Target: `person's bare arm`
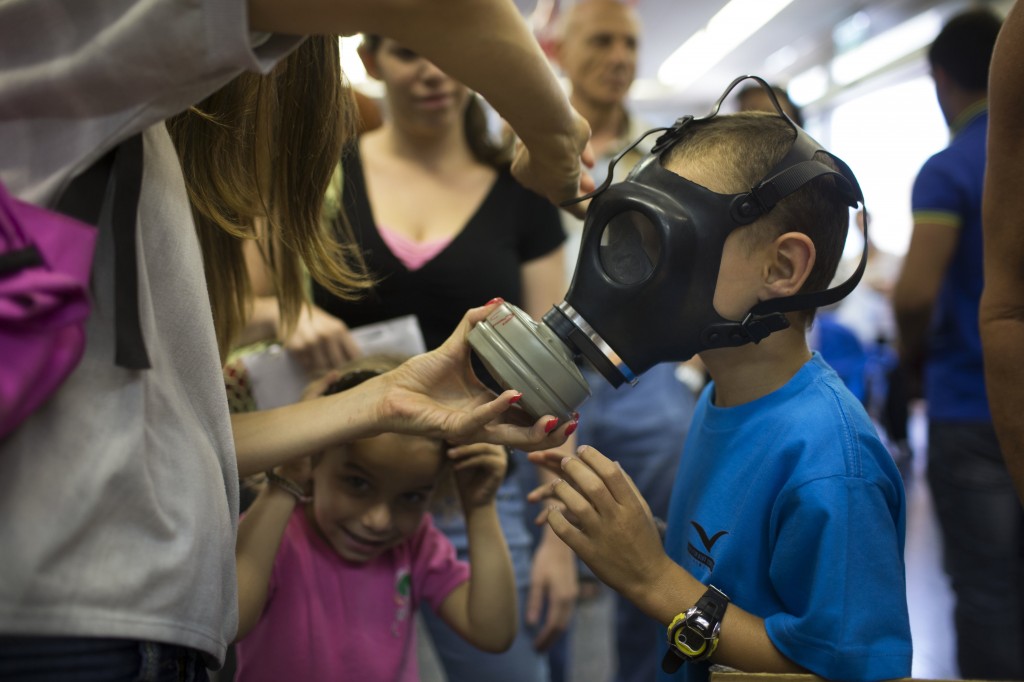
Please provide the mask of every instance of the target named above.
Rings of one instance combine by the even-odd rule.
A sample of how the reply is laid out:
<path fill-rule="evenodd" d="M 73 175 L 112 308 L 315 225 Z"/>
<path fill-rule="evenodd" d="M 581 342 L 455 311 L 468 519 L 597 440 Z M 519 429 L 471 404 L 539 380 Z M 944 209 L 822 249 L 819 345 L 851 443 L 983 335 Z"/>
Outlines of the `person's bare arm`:
<path fill-rule="evenodd" d="M 267 482 L 240 521 L 236 541 L 236 571 L 238 588 L 239 620 L 236 641 L 241 639 L 259 622 L 266 604 L 271 576 L 281 542 L 297 501 L 295 496 L 274 483 Z M 277 469 L 275 473 L 291 481 L 303 489 L 309 490 L 312 469 L 310 459 L 303 459 Z"/>
<path fill-rule="evenodd" d="M 990 408 L 1002 451 L 1020 497 L 1024 501 L 1024 421 L 1019 417 L 1024 411 L 1024 365 L 1021 361 L 1021 350 L 1024 346 L 1024 217 L 1024 118 L 1024 19 L 1024 10 L 1017 4 L 1008 14 L 996 44 L 990 71 L 988 148 L 983 208 L 984 266 L 985 287 L 982 295 L 979 319 Z"/>
<path fill-rule="evenodd" d="M 545 57 L 512 0 L 249 0 L 250 29 L 293 34 L 367 32 L 387 36 L 431 60 L 442 70 L 484 96 L 511 125 L 526 146 L 526 153 L 518 155 L 512 169 L 520 182 L 555 202 L 578 196 L 580 188 L 580 156 L 589 137 L 589 126 L 570 106 Z"/>
<path fill-rule="evenodd" d="M 276 556 L 287 525 L 295 506 L 296 500 L 291 494 L 275 486 L 267 486 L 258 496 L 240 522 L 236 542 L 236 573 L 237 577 L 239 618 L 236 641 L 243 638 L 259 621 L 266 603 L 269 584 Z"/>
<path fill-rule="evenodd" d="M 957 244 L 958 228 L 942 224 L 915 222 L 911 242 L 893 296 L 893 305 L 899 333 L 899 351 L 909 379 L 913 384 L 912 393 L 920 392 L 921 369 L 926 350 L 926 341 L 933 308 L 944 276 Z"/>
<path fill-rule="evenodd" d="M 496 396 L 474 376 L 469 361 L 470 350 L 466 337 L 471 327 L 487 316 L 495 304 L 469 310 L 457 329 L 439 348 L 412 358 L 394 370 L 340 393 L 265 411 L 235 414 L 231 417 L 240 477 L 261 472 L 283 463 L 318 452 L 331 445 L 390 432 L 441 438 L 453 443 L 489 442 L 511 446 L 528 451 L 555 448 L 566 441 L 569 424 L 564 424 L 549 433 L 544 429 L 554 416 L 545 415 L 535 421 L 516 406 L 517 392 L 509 390 Z"/>
<path fill-rule="evenodd" d="M 469 580 L 453 590 L 441 604 L 438 615 L 464 639 L 482 650 L 495 653 L 507 650 L 515 639 L 519 621 L 514 570 L 508 547 L 501 528 L 495 498 L 507 469 L 507 453 L 502 449 L 488 444 L 474 444 L 450 449 L 449 456 L 455 459 L 454 472 L 465 519 L 471 574 Z"/>
<path fill-rule="evenodd" d="M 705 592 L 706 587 L 667 555 L 649 508 L 630 478 L 618 465 L 593 448 L 583 447 L 578 455 L 560 463 L 565 478 L 551 486 L 552 494 L 564 503 L 571 519 L 557 509 L 549 513 L 548 522 L 558 534 L 594 571 L 596 576 L 661 624 L 667 626 L 675 616 L 693 606 Z M 711 660 L 741 670 L 774 673 L 801 673 L 807 671 L 780 653 L 768 636 L 764 620 L 733 603 L 729 605 L 722 620 L 720 643 Z"/>

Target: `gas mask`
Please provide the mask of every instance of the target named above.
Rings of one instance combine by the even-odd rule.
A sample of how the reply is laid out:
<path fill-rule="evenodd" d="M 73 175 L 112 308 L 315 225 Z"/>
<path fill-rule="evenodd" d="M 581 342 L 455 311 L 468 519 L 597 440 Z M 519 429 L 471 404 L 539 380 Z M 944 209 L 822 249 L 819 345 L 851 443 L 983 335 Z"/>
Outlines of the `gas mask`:
<path fill-rule="evenodd" d="M 790 325 L 785 313 L 816 308 L 838 302 L 858 284 L 867 260 L 867 228 L 865 219 L 864 250 L 855 273 L 836 287 L 759 302 L 740 321 L 723 318 L 712 305 L 726 238 L 736 229 L 767 215 L 781 200 L 821 175 L 832 178 L 836 201 L 853 208 L 863 205 L 863 194 L 849 166 L 826 151 L 786 115 L 769 85 L 760 78 L 744 75 L 731 83 L 705 118 L 681 117 L 670 127 L 648 131 L 612 161 L 604 184 L 578 201 L 593 199 L 585 218 L 578 262 L 568 294 L 537 323 L 513 305 L 503 303 L 469 333 L 469 342 L 484 366 L 500 386 L 522 392 L 521 406 L 534 417 L 550 414 L 566 421 L 591 392 L 576 363 L 582 358 L 615 387 L 636 383 L 638 376 L 660 362 L 683 361 L 704 350 L 753 344 Z M 777 112 L 793 130 L 796 137 L 785 157 L 748 191 L 735 194 L 717 194 L 663 167 L 663 160 L 688 129 L 714 118 L 729 93 L 746 78 L 755 80 L 768 92 Z M 651 152 L 620 183 L 611 183 L 615 164 L 643 139 L 660 132 Z M 829 155 L 836 169 L 814 159 L 818 151 Z"/>

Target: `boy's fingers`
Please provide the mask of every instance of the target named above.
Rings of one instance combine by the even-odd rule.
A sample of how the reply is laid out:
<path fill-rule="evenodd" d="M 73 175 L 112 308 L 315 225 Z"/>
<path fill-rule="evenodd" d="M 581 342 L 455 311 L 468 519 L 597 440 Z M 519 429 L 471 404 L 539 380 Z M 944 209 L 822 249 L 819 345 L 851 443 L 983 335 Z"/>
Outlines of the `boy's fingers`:
<path fill-rule="evenodd" d="M 604 485 L 616 502 L 620 504 L 628 504 L 638 492 L 627 475 L 618 462 L 613 462 L 591 446 L 581 446 L 578 450 L 578 458 L 587 464 L 597 475 L 603 481 Z"/>
<path fill-rule="evenodd" d="M 552 490 L 550 482 L 539 485 L 527 493 L 526 498 L 528 502 L 536 503 L 552 497 Z"/>
<path fill-rule="evenodd" d="M 581 552 L 584 548 L 586 544 L 586 538 L 582 531 L 574 525 L 568 521 L 560 509 L 555 508 L 550 511 L 547 520 L 548 524 L 556 535 L 571 549 L 578 555 L 582 556 Z"/>
<path fill-rule="evenodd" d="M 561 501 L 573 518 L 579 521 L 581 529 L 589 523 L 599 522 L 596 511 L 590 501 L 565 480 L 559 479 L 549 484 L 553 493 L 553 497 Z M 563 517 L 566 515 L 560 513 Z"/>
<path fill-rule="evenodd" d="M 598 513 L 607 508 L 608 504 L 615 502 L 604 480 L 587 462 L 577 457 L 565 457 L 562 462 L 562 474 L 565 479 L 572 482 L 573 487 L 577 489 L 587 498 Z"/>

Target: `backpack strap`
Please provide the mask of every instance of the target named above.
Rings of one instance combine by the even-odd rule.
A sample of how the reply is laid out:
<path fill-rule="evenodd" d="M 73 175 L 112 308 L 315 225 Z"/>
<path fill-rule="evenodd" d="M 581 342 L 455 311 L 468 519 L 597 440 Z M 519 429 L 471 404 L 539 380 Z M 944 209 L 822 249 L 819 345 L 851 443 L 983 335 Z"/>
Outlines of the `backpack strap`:
<path fill-rule="evenodd" d="M 115 364 L 128 369 L 139 370 L 151 368 L 143 337 L 139 314 L 137 260 L 137 217 L 143 166 L 143 136 L 139 133 L 123 142 L 73 180 L 57 201 L 56 210 L 89 224 L 98 226 L 110 178 L 114 177 L 114 188 L 110 219 L 114 243 L 115 286 Z"/>

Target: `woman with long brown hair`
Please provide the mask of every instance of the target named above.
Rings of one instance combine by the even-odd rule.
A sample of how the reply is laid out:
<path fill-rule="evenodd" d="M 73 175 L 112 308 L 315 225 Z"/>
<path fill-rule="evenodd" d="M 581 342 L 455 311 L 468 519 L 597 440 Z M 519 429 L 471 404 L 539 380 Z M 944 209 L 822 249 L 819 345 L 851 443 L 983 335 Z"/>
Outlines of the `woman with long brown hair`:
<path fill-rule="evenodd" d="M 139 319 L 150 367 L 141 371 L 113 365 L 114 247 L 108 227 L 102 226 L 93 268 L 95 301 L 83 360 L 52 398 L 0 444 L 0 515 L 15 522 L 0 525 L 0 543 L 8 549 L 0 585 L 0 675 L 26 680 L 96 673 L 94 679 L 203 679 L 205 666 L 218 666 L 237 625 L 233 552 L 238 502 L 237 479 L 337 443 L 386 431 L 435 435 L 457 442 L 494 441 L 535 448 L 556 445 L 565 438 L 565 427 L 547 435 L 543 420 L 526 425 L 510 406 L 514 391 L 494 397 L 470 375 L 465 333 L 489 308 L 474 309 L 443 347 L 345 393 L 263 413 L 229 416 L 221 376 L 221 355 L 245 301 L 238 269 L 220 262 L 240 254 L 229 246 L 199 246 L 179 159 L 163 121 L 210 95 L 244 71 L 267 72 L 300 43 L 302 33 L 371 30 L 397 36 L 482 90 L 517 128 L 527 144 L 514 166 L 523 180 L 555 200 L 579 191 L 579 152 L 585 143 L 586 125 L 571 111 L 514 6 L 503 0 L 380 0 L 206 0 L 190 3 L 161 0 L 27 0 L 0 5 L 0 179 L 19 199 L 48 204 L 69 180 L 124 140 L 140 133 L 144 157 L 137 216 L 137 284 Z M 271 230 L 281 229 L 282 259 L 304 258 L 312 274 L 348 291 L 362 282 L 329 241 L 292 232 L 295 212 L 318 213 L 319 199 L 289 201 L 288 182 L 307 181 L 308 156 L 281 137 L 280 146 L 257 152 L 247 170 L 256 177 L 210 193 L 219 210 L 199 210 L 221 227 L 246 232 L 254 215 L 266 215 Z M 304 66 L 309 82 L 325 82 L 317 61 Z M 322 145 L 314 129 L 291 131 Z M 275 179 L 260 180 L 268 165 L 280 170 Z M 515 78 L 504 77 L 502 64 L 515 64 Z M 306 192 L 320 197 L 322 176 Z"/>

